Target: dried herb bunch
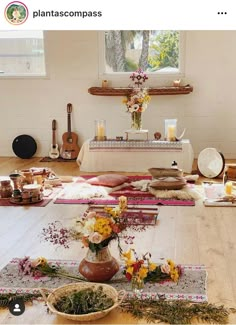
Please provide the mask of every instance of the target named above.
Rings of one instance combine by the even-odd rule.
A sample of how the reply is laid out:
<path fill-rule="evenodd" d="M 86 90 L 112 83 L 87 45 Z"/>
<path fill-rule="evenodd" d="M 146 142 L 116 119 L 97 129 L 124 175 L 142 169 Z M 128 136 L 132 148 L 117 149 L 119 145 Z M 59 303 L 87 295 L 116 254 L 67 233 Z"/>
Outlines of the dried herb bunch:
<path fill-rule="evenodd" d="M 136 319 L 144 319 L 148 322 L 158 323 L 163 322 L 174 324 L 189 324 L 194 321 L 209 323 L 219 324 L 223 324 L 228 323 L 228 317 L 230 313 L 235 313 L 236 309 L 232 308 L 228 308 L 228 309 L 223 306 L 217 306 L 213 304 L 205 303 L 195 303 L 187 301 L 177 301 L 155 300 L 150 299 L 140 300 L 136 298 L 134 298 L 127 300 L 127 299 L 122 302 L 120 306 L 123 312 L 131 313 Z"/>
<path fill-rule="evenodd" d="M 75 291 L 68 295 L 61 297 L 54 306 L 58 311 L 68 314 L 73 314 L 78 315 L 83 314 L 87 314 L 104 310 L 110 308 L 114 303 L 113 299 L 107 296 L 103 291 L 103 287 L 99 286 L 97 289 L 87 288 L 82 290 L 78 292 Z"/>
<path fill-rule="evenodd" d="M 0 308 L 8 308 L 9 303 L 17 299 L 21 299 L 25 302 L 29 302 L 33 303 L 33 300 L 40 298 L 42 298 L 41 294 L 39 293 L 30 294 L 30 293 L 21 294 L 13 293 L 6 293 L 0 295 Z"/>

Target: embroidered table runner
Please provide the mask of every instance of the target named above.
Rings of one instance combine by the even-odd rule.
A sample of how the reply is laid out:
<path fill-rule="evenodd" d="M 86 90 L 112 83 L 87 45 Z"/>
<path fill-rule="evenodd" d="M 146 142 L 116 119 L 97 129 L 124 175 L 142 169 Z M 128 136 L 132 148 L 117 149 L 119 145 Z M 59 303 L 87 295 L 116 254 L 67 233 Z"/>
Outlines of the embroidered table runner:
<path fill-rule="evenodd" d="M 177 284 L 171 281 L 167 281 L 163 283 L 146 283 L 144 289 L 139 295 L 139 299 L 145 299 L 150 297 L 154 299 L 164 298 L 170 300 L 187 300 L 197 302 L 202 302 L 207 301 L 206 284 L 207 275 L 205 265 L 181 265 L 183 272 Z M 72 280 L 67 278 L 51 277 L 46 276 L 42 277 L 23 276 L 18 274 L 18 258 L 14 258 L 11 262 L 4 267 L 0 272 L 0 294 L 7 293 L 37 293 L 40 288 L 54 289 L 60 286 L 68 284 L 77 280 Z M 131 284 L 125 279 L 121 269 L 111 280 L 112 281 L 106 282 L 118 290 L 125 289 L 129 298 L 138 295 L 131 290 Z M 63 260 L 50 260 L 49 263 L 55 265 L 60 265 L 66 271 L 71 274 L 79 276 L 78 268 L 80 263 L 79 261 Z"/>
<path fill-rule="evenodd" d="M 114 150 L 127 151 L 133 150 L 131 151 L 181 151 L 183 150 L 183 146 L 182 141 L 171 142 L 167 141 L 145 140 L 147 141 L 138 140 L 120 141 L 114 140 L 98 141 L 92 140 L 90 141 L 89 142 L 89 150 L 98 151 L 110 151 Z"/>

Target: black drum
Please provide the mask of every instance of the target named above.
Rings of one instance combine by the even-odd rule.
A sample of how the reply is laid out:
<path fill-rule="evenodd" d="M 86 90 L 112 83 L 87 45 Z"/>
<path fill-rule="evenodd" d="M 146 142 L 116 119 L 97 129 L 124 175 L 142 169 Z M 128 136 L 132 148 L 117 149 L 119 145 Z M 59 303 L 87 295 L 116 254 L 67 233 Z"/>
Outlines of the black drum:
<path fill-rule="evenodd" d="M 32 137 L 28 135 L 21 135 L 17 137 L 16 137 L 13 142 L 12 144 L 12 148 L 16 156 L 20 157 L 18 158 L 28 159 L 32 157 L 36 152 L 37 148 L 37 144 L 33 137 Z"/>

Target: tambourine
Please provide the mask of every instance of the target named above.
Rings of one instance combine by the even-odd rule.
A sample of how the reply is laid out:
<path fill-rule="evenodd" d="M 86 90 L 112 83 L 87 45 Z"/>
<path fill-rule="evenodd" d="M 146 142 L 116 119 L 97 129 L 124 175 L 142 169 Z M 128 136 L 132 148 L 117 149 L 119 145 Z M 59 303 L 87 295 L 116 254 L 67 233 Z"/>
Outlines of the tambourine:
<path fill-rule="evenodd" d="M 222 153 L 218 152 L 215 148 L 207 148 L 203 150 L 199 153 L 197 164 L 199 172 L 205 177 L 209 178 L 213 178 L 217 177 L 224 171 L 225 165 L 225 159 Z"/>

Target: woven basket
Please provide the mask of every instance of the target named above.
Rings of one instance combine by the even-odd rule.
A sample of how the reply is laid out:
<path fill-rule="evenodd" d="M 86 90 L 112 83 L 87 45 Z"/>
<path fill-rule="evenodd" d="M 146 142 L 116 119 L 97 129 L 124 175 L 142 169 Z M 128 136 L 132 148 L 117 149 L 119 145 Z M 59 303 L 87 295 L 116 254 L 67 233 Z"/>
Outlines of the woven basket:
<path fill-rule="evenodd" d="M 112 310 L 118 306 L 122 301 L 125 296 L 125 290 L 118 291 L 110 285 L 99 283 L 79 282 L 71 284 L 62 286 L 58 288 L 51 292 L 47 298 L 46 297 L 44 291 L 46 290 L 40 290 L 46 302 L 48 307 L 51 312 L 60 316 L 67 319 L 82 322 L 89 321 L 93 321 L 102 318 L 108 314 Z M 114 303 L 111 307 L 102 311 L 79 315 L 69 314 L 64 313 L 59 311 L 55 309 L 54 304 L 62 297 L 73 292 L 77 292 L 87 288 L 91 288 L 96 289 L 101 286 L 103 287 L 103 291 L 108 297 L 113 299 Z"/>

